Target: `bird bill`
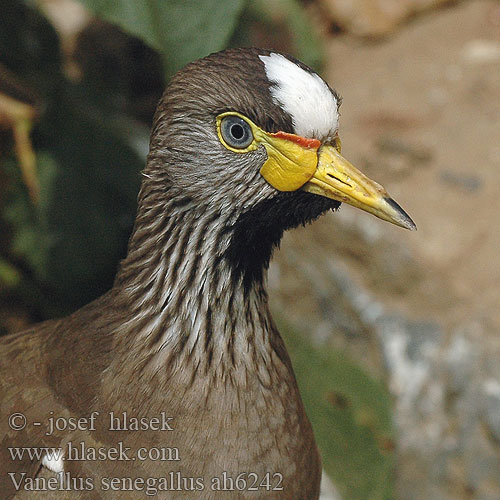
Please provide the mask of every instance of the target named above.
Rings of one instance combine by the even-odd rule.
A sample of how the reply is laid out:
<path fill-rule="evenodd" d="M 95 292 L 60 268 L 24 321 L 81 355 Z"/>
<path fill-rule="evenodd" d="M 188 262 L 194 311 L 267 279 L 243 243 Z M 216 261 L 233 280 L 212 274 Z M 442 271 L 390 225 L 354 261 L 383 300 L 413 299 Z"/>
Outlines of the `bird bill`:
<path fill-rule="evenodd" d="M 346 203 L 372 214 L 383 220 L 390 222 L 406 229 L 415 230 L 416 226 L 408 215 L 389 195 L 383 187 L 363 174 L 341 155 L 337 148 L 327 143 L 320 148 L 317 168 L 311 178 L 301 189 L 315 194 Z"/>

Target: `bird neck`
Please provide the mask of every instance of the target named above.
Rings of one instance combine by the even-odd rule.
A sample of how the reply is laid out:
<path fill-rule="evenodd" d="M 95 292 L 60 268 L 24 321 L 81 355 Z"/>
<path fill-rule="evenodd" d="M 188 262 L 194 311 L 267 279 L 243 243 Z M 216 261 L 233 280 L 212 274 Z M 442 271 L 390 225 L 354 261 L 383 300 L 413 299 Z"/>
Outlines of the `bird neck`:
<path fill-rule="evenodd" d="M 139 210 L 127 257 L 122 263 L 115 284 L 128 318 L 126 324 L 133 330 L 127 337 L 127 347 L 138 356 L 137 349 L 147 350 L 147 356 L 142 353 L 139 357 L 153 363 L 157 367 L 164 366 L 174 359 L 176 365 L 184 359 L 199 372 L 205 368 L 207 372 L 213 366 L 225 373 L 234 372 L 235 366 L 254 365 L 256 358 L 272 366 L 271 357 L 284 357 L 282 345 L 269 313 L 267 294 L 265 290 L 265 261 L 261 266 L 261 273 L 252 273 L 253 279 L 249 281 L 227 256 L 232 244 L 233 230 L 238 218 L 233 211 L 224 212 L 209 205 L 203 206 L 184 196 L 162 196 L 160 204 L 153 188 L 141 191 Z"/>

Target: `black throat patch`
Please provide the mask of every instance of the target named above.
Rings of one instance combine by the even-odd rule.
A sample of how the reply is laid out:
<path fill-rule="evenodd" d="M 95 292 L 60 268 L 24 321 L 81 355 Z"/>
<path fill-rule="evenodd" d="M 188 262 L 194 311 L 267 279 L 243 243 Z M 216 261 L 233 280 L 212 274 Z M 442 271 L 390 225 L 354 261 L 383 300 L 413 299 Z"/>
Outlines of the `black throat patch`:
<path fill-rule="evenodd" d="M 264 271 L 268 268 L 274 248 L 278 247 L 285 230 L 312 222 L 324 213 L 331 209 L 335 210 L 340 206 L 340 202 L 321 197 L 310 193 L 300 192 L 280 192 L 274 199 L 264 200 L 240 216 L 231 228 L 232 234 L 231 242 L 225 255 L 234 271 L 236 278 L 243 277 L 244 287 L 248 290 L 253 283 L 262 281 Z"/>

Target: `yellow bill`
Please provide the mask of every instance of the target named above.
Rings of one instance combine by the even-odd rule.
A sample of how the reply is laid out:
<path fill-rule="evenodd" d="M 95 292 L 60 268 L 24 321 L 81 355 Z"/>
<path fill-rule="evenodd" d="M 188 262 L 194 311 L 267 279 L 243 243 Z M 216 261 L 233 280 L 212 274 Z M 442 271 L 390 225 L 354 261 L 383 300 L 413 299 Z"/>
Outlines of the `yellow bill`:
<path fill-rule="evenodd" d="M 303 190 L 348 204 L 370 213 L 382 219 L 407 229 L 415 230 L 416 226 L 409 216 L 389 195 L 383 187 L 363 174 L 344 158 L 334 146 L 326 144 L 320 148 L 317 168 L 311 179 L 303 186 Z"/>
<path fill-rule="evenodd" d="M 407 229 L 415 230 L 416 226 L 407 213 L 392 199 L 384 188 L 366 176 L 357 169 L 340 154 L 340 141 L 337 137 L 334 143 L 321 146 L 319 141 L 281 132 L 273 135 L 258 129 L 256 136 L 259 143 L 265 145 L 269 157 L 261 169 L 261 174 L 272 186 L 281 191 L 294 191 L 299 189 L 352 205 L 387 221 Z"/>

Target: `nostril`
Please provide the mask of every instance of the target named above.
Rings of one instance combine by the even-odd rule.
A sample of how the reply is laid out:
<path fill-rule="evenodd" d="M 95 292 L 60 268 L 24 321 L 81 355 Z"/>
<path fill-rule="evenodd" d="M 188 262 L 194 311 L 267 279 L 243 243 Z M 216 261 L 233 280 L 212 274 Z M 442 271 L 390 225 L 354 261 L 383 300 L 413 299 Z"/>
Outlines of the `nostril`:
<path fill-rule="evenodd" d="M 352 188 L 352 185 L 345 181 L 341 179 L 330 173 L 327 173 L 326 176 L 336 180 L 341 183 Z"/>

